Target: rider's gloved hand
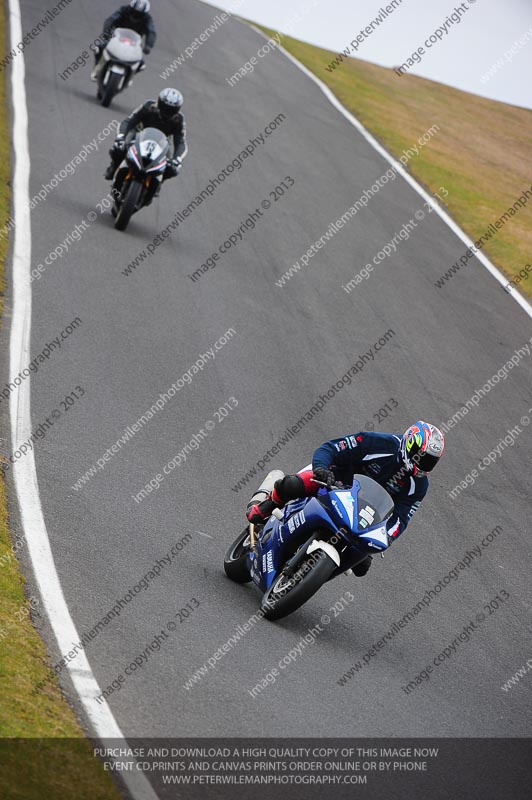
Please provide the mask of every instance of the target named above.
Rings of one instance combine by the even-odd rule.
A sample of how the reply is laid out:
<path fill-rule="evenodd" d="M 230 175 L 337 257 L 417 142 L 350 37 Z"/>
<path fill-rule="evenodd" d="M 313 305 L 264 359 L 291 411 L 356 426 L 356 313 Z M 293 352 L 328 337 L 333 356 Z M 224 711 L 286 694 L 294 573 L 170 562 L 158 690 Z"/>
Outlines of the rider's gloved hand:
<path fill-rule="evenodd" d="M 336 481 L 334 473 L 329 469 L 321 467 L 317 467 L 317 468 L 313 470 L 313 475 L 316 480 L 326 484 L 329 489 L 334 485 Z"/>
<path fill-rule="evenodd" d="M 122 151 L 124 150 L 126 146 L 125 135 L 120 133 L 116 136 L 114 144 L 114 149 L 118 151 Z"/>
<path fill-rule="evenodd" d="M 180 170 L 182 162 L 180 158 L 177 157 L 167 164 L 165 178 L 176 177 Z"/>

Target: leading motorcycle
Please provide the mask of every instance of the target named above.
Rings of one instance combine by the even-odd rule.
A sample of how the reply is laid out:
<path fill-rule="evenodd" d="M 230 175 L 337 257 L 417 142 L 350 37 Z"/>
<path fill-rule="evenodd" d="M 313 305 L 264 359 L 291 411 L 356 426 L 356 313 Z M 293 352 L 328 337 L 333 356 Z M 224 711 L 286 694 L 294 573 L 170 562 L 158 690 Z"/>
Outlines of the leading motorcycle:
<path fill-rule="evenodd" d="M 97 92 L 98 99 L 104 107 L 109 107 L 114 96 L 130 85 L 134 74 L 138 72 L 143 63 L 143 38 L 136 32 L 126 28 L 116 28 L 103 50 L 95 72 L 98 87 Z"/>
<path fill-rule="evenodd" d="M 321 484 L 317 495 L 292 501 L 282 509 L 277 509 L 261 529 L 251 524 L 240 534 L 227 551 L 224 561 L 224 569 L 229 578 L 239 583 L 253 582 L 263 593 L 261 608 L 264 617 L 270 620 L 281 619 L 299 608 L 316 593 L 323 584 L 346 572 L 372 554 L 383 553 L 390 543 L 386 524 L 392 513 L 394 506 L 392 498 L 384 488 L 369 477 L 355 474 L 351 488 Z M 279 471 L 271 471 L 250 502 L 262 500 L 273 488 L 275 481 L 284 475 Z"/>
<path fill-rule="evenodd" d="M 115 200 L 112 212 L 115 219 L 115 228 L 121 231 L 125 230 L 133 214 L 151 202 L 162 182 L 168 161 L 170 145 L 167 137 L 159 129 L 148 127 L 136 133 L 134 139 L 129 143 L 125 157 L 117 169 L 114 176 L 111 193 Z"/>

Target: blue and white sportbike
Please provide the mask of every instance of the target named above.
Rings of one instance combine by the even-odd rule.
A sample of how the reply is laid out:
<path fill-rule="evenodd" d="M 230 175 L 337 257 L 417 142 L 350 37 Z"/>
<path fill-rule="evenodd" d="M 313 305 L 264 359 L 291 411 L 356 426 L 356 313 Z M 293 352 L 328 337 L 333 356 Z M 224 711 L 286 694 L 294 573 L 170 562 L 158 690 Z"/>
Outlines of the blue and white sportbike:
<path fill-rule="evenodd" d="M 352 488 L 336 486 L 329 488 L 323 483 L 316 496 L 299 499 L 289 503 L 282 509 L 277 509 L 262 528 L 250 524 L 239 536 L 226 553 L 224 567 L 228 577 L 239 583 L 253 582 L 264 592 L 260 609 L 268 620 L 283 618 L 300 607 L 319 590 L 324 583 L 346 572 L 370 555 L 383 552 L 390 546 L 386 523 L 393 511 L 393 500 L 383 487 L 367 476 L 354 475 Z M 275 481 L 284 475 L 279 471 L 273 471 L 268 475 L 256 494 L 259 500 L 264 498 L 264 493 L 272 490 Z"/>

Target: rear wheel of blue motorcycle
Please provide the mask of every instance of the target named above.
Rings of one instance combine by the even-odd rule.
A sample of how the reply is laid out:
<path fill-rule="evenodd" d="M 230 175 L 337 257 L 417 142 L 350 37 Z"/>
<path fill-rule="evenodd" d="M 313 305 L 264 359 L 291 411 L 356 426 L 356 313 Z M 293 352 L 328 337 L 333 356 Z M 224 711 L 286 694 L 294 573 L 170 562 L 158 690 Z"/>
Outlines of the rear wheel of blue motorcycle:
<path fill-rule="evenodd" d="M 252 581 L 247 564 L 250 544 L 250 539 L 249 530 L 247 527 L 237 538 L 230 547 L 226 553 L 224 560 L 224 568 L 227 576 L 232 580 L 239 583 L 246 583 Z"/>
<path fill-rule="evenodd" d="M 302 606 L 307 600 L 311 598 L 328 579 L 336 569 L 336 565 L 326 553 L 322 552 L 318 554 L 315 552 L 308 555 L 292 576 L 288 577 L 281 573 L 274 581 L 268 591 L 264 594 L 260 609 L 267 620 L 277 620 L 283 618 Z"/>

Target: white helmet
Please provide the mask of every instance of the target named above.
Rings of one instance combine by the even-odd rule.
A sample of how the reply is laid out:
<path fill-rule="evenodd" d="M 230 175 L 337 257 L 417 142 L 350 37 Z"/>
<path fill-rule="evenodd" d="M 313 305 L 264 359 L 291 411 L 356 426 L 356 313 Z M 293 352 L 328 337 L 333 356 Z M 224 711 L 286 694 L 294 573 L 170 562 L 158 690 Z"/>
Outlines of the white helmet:
<path fill-rule="evenodd" d="M 139 14 L 145 14 L 149 13 L 150 9 L 150 4 L 149 0 L 131 0 L 130 5 L 131 9 Z"/>
<path fill-rule="evenodd" d="M 408 428 L 401 440 L 401 455 L 404 463 L 413 474 L 421 476 L 431 471 L 438 462 L 444 452 L 444 436 L 440 429 L 429 423 L 419 420 Z"/>
<path fill-rule="evenodd" d="M 157 105 L 162 117 L 168 118 L 174 116 L 181 108 L 183 104 L 183 95 L 176 89 L 167 87 L 159 93 Z"/>

